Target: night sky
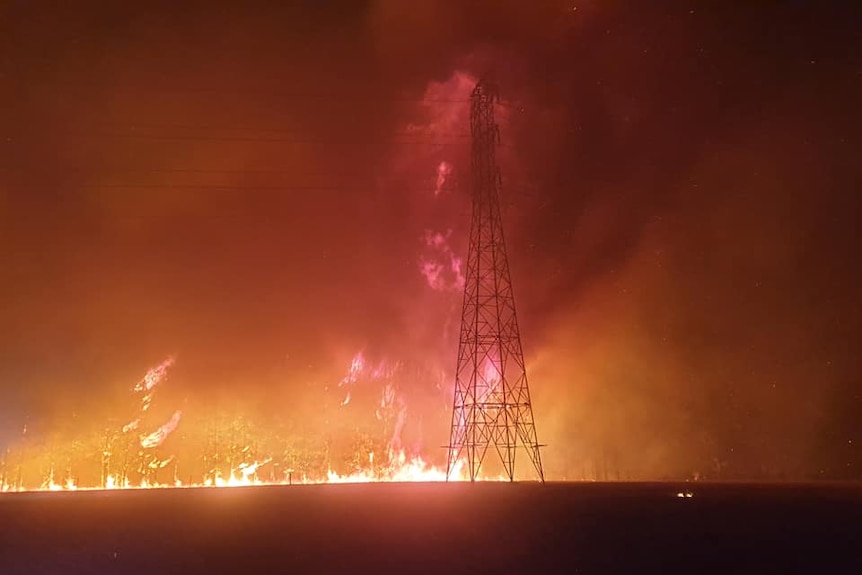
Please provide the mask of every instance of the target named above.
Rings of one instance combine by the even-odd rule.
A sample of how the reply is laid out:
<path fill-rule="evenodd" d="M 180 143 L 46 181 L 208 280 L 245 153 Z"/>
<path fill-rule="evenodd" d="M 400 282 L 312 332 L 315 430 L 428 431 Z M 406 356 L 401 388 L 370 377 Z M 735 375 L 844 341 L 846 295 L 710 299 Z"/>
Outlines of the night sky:
<path fill-rule="evenodd" d="M 862 388 L 859 242 L 862 69 L 859 9 L 850 2 L 703 2 L 382 0 L 347 2 L 33 2 L 10 0 L 0 4 L 0 446 L 13 444 L 25 423 L 39 433 L 70 414 L 95 421 L 153 365 L 172 355 L 171 392 L 188 413 L 217 396 L 258 411 L 319 424 L 317 397 L 338 384 L 354 355 L 415 366 L 417 377 L 401 382 L 414 437 L 439 460 L 446 441 L 461 295 L 454 276 L 428 277 L 426 264 L 465 256 L 469 215 L 469 94 L 477 78 L 492 75 L 500 87 L 502 200 L 511 268 L 538 430 L 549 478 L 575 477 L 600 465 L 631 478 L 862 478 Z M 426 240 L 439 231 L 451 253 Z"/>

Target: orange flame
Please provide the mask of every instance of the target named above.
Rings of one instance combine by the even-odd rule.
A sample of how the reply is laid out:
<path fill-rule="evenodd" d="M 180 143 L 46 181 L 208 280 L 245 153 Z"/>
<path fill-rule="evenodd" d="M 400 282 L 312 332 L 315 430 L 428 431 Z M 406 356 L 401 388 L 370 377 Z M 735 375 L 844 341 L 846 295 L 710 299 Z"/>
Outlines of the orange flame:
<path fill-rule="evenodd" d="M 64 460 L 66 472 L 64 480 L 54 480 L 54 452 L 50 454 L 50 465 L 40 487 L 32 488 L 20 479 L 20 461 L 18 465 L 18 479 L 14 480 L 5 459 L 0 467 L 0 492 L 19 491 L 54 491 L 218 487 L 301 484 L 391 482 L 434 482 L 447 480 L 446 471 L 435 466 L 418 454 L 408 454 L 401 447 L 400 435 L 408 409 L 396 383 L 401 364 L 382 361 L 370 367 L 362 353 L 356 353 L 339 387 L 351 387 L 361 379 L 382 382 L 382 394 L 376 413 L 377 419 L 390 425 L 391 435 L 384 455 L 377 460 L 374 452 L 367 453 L 367 462 L 353 473 L 341 474 L 329 468 L 323 476 L 309 477 L 277 466 L 272 457 L 258 457 L 256 448 L 251 445 L 237 446 L 234 456 L 243 460 L 234 463 L 228 472 L 219 472 L 219 463 L 211 464 L 211 471 L 199 480 L 182 481 L 177 477 L 176 456 L 169 454 L 157 455 L 157 450 L 180 423 L 182 412 L 178 410 L 152 433 L 135 436 L 128 434 L 139 429 L 154 390 L 166 377 L 166 370 L 174 361 L 169 358 L 148 372 L 132 390 L 145 394 L 138 416 L 130 422 L 105 434 L 104 443 L 98 452 L 102 459 L 102 472 L 100 486 L 84 484 L 71 470 L 79 463 L 69 458 Z M 466 481 L 463 462 L 454 462 L 449 481 Z M 156 477 L 174 462 L 174 477 L 169 483 Z M 112 458 L 112 454 L 118 447 L 125 450 L 122 458 Z M 39 468 L 46 459 L 36 459 L 31 468 Z M 123 459 L 122 471 L 117 471 L 116 459 Z M 350 390 L 342 405 L 347 405 Z"/>

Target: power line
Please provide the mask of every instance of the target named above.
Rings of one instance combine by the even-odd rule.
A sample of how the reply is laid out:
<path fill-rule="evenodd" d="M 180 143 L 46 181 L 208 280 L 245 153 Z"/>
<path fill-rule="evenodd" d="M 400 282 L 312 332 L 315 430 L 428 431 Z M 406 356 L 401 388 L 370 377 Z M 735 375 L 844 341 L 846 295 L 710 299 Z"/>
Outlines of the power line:
<path fill-rule="evenodd" d="M 252 132 L 282 134 L 305 134 L 313 130 L 309 128 L 261 127 L 226 126 L 194 124 L 158 123 L 148 123 L 129 122 L 124 124 L 115 122 L 99 122 L 92 124 L 100 129 L 134 131 L 171 130 L 229 132 Z M 451 138 L 470 138 L 469 132 L 430 132 L 417 129 L 411 130 L 394 131 L 391 135 L 395 137 L 404 137 L 421 136 Z M 376 132 L 377 136 L 386 135 L 382 132 Z"/>
<path fill-rule="evenodd" d="M 390 96 L 371 93 L 357 93 L 349 94 L 330 92 L 311 92 L 287 91 L 275 89 L 226 89 L 222 87 L 200 87 L 154 86 L 150 84 L 146 86 L 121 86 L 93 83 L 79 83 L 64 81 L 41 81 L 28 79 L 28 85 L 32 87 L 37 86 L 50 89 L 83 90 L 101 91 L 115 93 L 129 93 L 138 96 L 142 94 L 168 94 L 273 97 L 290 101 L 306 101 L 314 103 L 325 101 L 350 102 L 367 102 L 442 105 L 469 105 L 469 98 L 429 98 L 401 96 L 394 95 Z"/>
<path fill-rule="evenodd" d="M 101 166 L 89 167 L 91 168 L 75 167 L 52 168 L 51 172 L 76 173 L 90 173 L 95 171 L 112 174 L 121 173 L 164 173 L 171 174 L 175 173 L 182 174 L 220 174 L 239 175 L 244 174 L 277 175 L 288 174 L 293 175 L 301 175 L 305 177 L 318 177 L 324 175 L 330 176 L 334 175 L 348 177 L 355 174 L 342 174 L 334 172 L 320 172 L 316 174 L 303 173 L 299 174 L 292 170 L 278 169 L 261 169 L 257 170 L 245 169 L 226 170 L 218 169 L 196 169 L 174 168 L 114 168 Z M 26 173 L 29 171 L 16 168 L 0 167 L 0 172 Z M 358 173 L 354 177 L 361 177 Z"/>
<path fill-rule="evenodd" d="M 306 179 L 313 180 L 324 178 L 342 180 L 359 180 L 365 178 L 371 178 L 375 181 L 402 181 L 406 176 L 392 175 L 384 175 L 356 172 L 342 172 L 330 170 L 313 172 L 304 172 L 286 169 L 237 169 L 165 168 L 136 168 L 96 166 L 53 166 L 47 169 L 29 169 L 18 166 L 12 167 L 0 166 L 0 173 L 19 175 L 35 175 L 42 176 L 47 173 L 74 176 L 98 174 L 100 176 L 126 174 L 144 175 L 153 174 L 206 175 L 233 176 L 291 176 L 295 179 Z M 426 174 L 423 178 L 409 178 L 414 181 L 421 181 L 431 183 L 436 181 L 437 177 Z M 457 178 L 450 175 L 446 181 L 451 181 Z"/>
<path fill-rule="evenodd" d="M 340 191 L 360 188 L 361 186 L 334 185 L 322 186 L 289 185 L 277 186 L 233 185 L 205 184 L 174 184 L 152 183 L 80 183 L 75 187 L 95 189 L 173 189 L 231 191 Z"/>
<path fill-rule="evenodd" d="M 464 146 L 469 136 L 455 133 L 447 134 L 433 134 L 434 140 L 412 139 L 422 135 L 408 133 L 397 135 L 392 138 L 362 135 L 353 140 L 344 138 L 282 137 L 181 134 L 160 134 L 133 132 L 100 132 L 54 131 L 51 136 L 59 136 L 68 139 L 91 140 L 103 139 L 153 141 L 183 141 L 216 143 L 221 142 L 312 145 L 318 146 L 333 145 L 355 145 L 361 142 L 367 142 L 403 146 L 443 147 Z M 499 144 L 503 148 L 513 148 L 513 144 Z M 409 136 L 411 139 L 400 139 L 401 136 Z M 436 138 L 449 138 L 448 142 Z"/>
<path fill-rule="evenodd" d="M 136 175 L 159 174 L 230 175 L 292 176 L 311 180 L 325 178 L 345 181 L 350 180 L 355 181 L 357 185 L 380 184 L 397 184 L 406 178 L 402 176 L 384 176 L 359 173 L 335 172 L 329 171 L 298 173 L 292 170 L 277 169 L 269 170 L 229 170 L 209 169 L 109 168 L 95 166 L 90 168 L 72 167 L 53 167 L 47 170 L 35 170 L 18 168 L 0 167 L 0 173 L 14 174 L 20 176 L 34 175 L 43 176 L 47 174 L 68 176 L 96 174 L 100 176 L 109 175 L 134 174 Z M 305 185 L 291 184 L 255 185 L 192 183 L 177 184 L 169 182 L 86 182 L 67 180 L 70 185 L 105 188 L 148 188 L 155 187 L 198 188 L 238 188 L 283 189 L 287 188 L 302 189 L 334 189 L 348 186 L 340 184 L 335 186 L 312 184 Z M 436 187 L 436 176 L 409 179 L 415 182 L 422 182 L 423 189 Z M 459 178 L 450 175 L 447 179 L 447 185 Z M 522 183 L 509 181 L 509 185 L 522 185 Z"/>
<path fill-rule="evenodd" d="M 365 184 L 395 184 L 404 181 L 405 177 L 372 175 L 357 173 L 341 173 L 335 172 L 299 173 L 289 170 L 217 170 L 195 169 L 116 169 L 96 167 L 88 168 L 65 167 L 39 171 L 16 168 L 8 168 L 0 167 L 0 173 L 14 174 L 20 176 L 43 176 L 47 173 L 56 176 L 63 175 L 69 184 L 96 187 L 136 188 L 159 187 L 176 187 L 197 188 L 201 187 L 224 188 L 241 187 L 246 188 L 275 189 L 290 188 L 327 189 L 334 186 L 327 184 L 300 184 L 290 183 L 261 185 L 253 184 L 187 183 L 157 182 L 89 182 L 73 179 L 77 176 L 97 176 L 109 179 L 108 176 L 129 175 L 184 174 L 204 176 L 293 176 L 293 180 L 324 180 Z M 429 176 L 410 179 L 432 189 L 436 186 L 436 177 Z M 276 182 L 284 179 L 276 178 Z M 340 183 L 336 187 L 344 186 Z"/>
<path fill-rule="evenodd" d="M 388 145 L 426 147 L 435 148 L 462 147 L 466 146 L 466 140 L 469 136 L 452 135 L 450 141 L 431 140 L 407 140 L 380 138 L 359 137 L 356 141 L 340 138 L 312 138 L 244 137 L 163 134 L 116 133 L 53 133 L 67 139 L 90 140 L 101 140 L 160 141 L 178 141 L 218 143 L 290 144 L 312 146 L 357 145 L 364 141 Z M 500 143 L 497 147 L 507 149 L 514 149 L 514 144 Z"/>
<path fill-rule="evenodd" d="M 344 184 L 336 185 L 293 185 L 295 184 L 266 186 L 252 185 L 189 184 L 151 183 L 114 183 L 80 182 L 66 184 L 65 188 L 86 189 L 138 189 L 142 190 L 159 189 L 191 190 L 232 191 L 259 191 L 290 192 L 299 191 L 308 192 L 319 191 L 323 192 L 332 191 L 353 191 L 362 190 L 375 185 L 375 183 L 366 181 L 351 185 Z M 409 187 L 399 187 L 399 189 L 410 191 L 434 191 L 434 185 L 429 183 L 429 185 L 422 187 L 413 186 Z M 57 185 L 37 183 L 31 183 L 21 186 L 27 188 L 57 189 Z"/>
<path fill-rule="evenodd" d="M 322 138 L 239 137 L 166 134 L 114 133 L 67 133 L 60 134 L 81 139 L 118 139 L 141 140 L 174 141 L 227 142 L 262 143 L 286 143 L 310 145 L 355 144 L 355 142 L 344 139 Z M 440 141 L 373 139 L 378 142 L 400 145 L 434 146 L 446 146 L 463 145 L 463 142 L 457 141 L 444 142 Z M 362 140 L 367 141 L 372 138 L 362 137 Z M 463 139 L 459 135 L 458 140 Z"/>
<path fill-rule="evenodd" d="M 356 93 L 347 95 L 343 93 L 327 92 L 318 93 L 260 89 L 230 89 L 210 87 L 186 88 L 174 86 L 157 87 L 152 85 L 132 87 L 109 85 L 101 85 L 94 83 L 83 84 L 65 81 L 42 81 L 27 79 L 27 86 L 31 89 L 38 86 L 47 89 L 103 92 L 114 93 L 127 93 L 139 97 L 143 95 L 185 95 L 193 97 L 238 97 L 272 98 L 284 100 L 287 105 L 302 102 L 313 104 L 324 102 L 331 104 L 359 103 L 406 104 L 433 106 L 469 106 L 470 98 L 429 98 L 410 96 L 385 95 L 368 93 L 362 94 Z M 519 108 L 523 105 L 516 101 L 497 100 L 493 106 L 505 108 Z"/>
<path fill-rule="evenodd" d="M 138 175 L 144 174 L 212 175 L 229 176 L 290 176 L 308 179 L 330 178 L 341 179 L 358 179 L 372 177 L 365 173 L 328 171 L 310 172 L 298 172 L 294 170 L 280 169 L 205 169 L 163 168 L 115 168 L 102 166 L 80 167 L 52 167 L 48 170 L 41 170 L 23 169 L 19 167 L 0 167 L 0 173 L 6 173 L 20 175 L 44 175 L 46 171 L 53 174 L 76 175 L 90 175 L 94 174 L 105 175 L 132 174 Z M 374 175 L 373 180 L 378 181 L 396 181 L 404 177 Z M 436 177 L 430 177 L 420 179 L 430 182 L 436 181 Z"/>

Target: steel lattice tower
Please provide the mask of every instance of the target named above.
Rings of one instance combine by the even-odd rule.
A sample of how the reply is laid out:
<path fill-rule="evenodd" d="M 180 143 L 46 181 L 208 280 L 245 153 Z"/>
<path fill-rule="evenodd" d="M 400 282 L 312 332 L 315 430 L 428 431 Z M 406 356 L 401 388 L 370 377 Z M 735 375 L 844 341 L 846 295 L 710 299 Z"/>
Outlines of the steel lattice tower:
<path fill-rule="evenodd" d="M 471 481 L 475 481 L 489 448 L 496 452 L 510 481 L 514 480 L 517 447 L 525 447 L 541 482 L 544 478 L 531 404 L 504 239 L 498 192 L 501 182 L 496 160 L 496 147 L 500 135 L 494 117 L 494 105 L 498 96 L 493 85 L 480 80 L 471 95 L 472 177 L 472 217 L 466 273 L 451 430 L 448 451 L 447 478 L 452 473 L 454 465 L 463 457 L 468 466 Z"/>

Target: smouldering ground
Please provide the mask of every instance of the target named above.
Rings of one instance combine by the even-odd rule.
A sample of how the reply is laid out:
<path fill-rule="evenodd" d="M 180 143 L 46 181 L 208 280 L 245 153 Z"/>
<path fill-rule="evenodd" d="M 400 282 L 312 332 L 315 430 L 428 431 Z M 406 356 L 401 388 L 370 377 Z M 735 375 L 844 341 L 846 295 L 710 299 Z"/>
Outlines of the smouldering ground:
<path fill-rule="evenodd" d="M 687 573 L 862 572 L 862 485 L 580 484 L 394 484 L 245 487 L 233 489 L 180 489 L 6 494 L 0 501 L 0 574 L 65 573 L 183 574 L 254 573 L 620 573 L 683 572 Z"/>

